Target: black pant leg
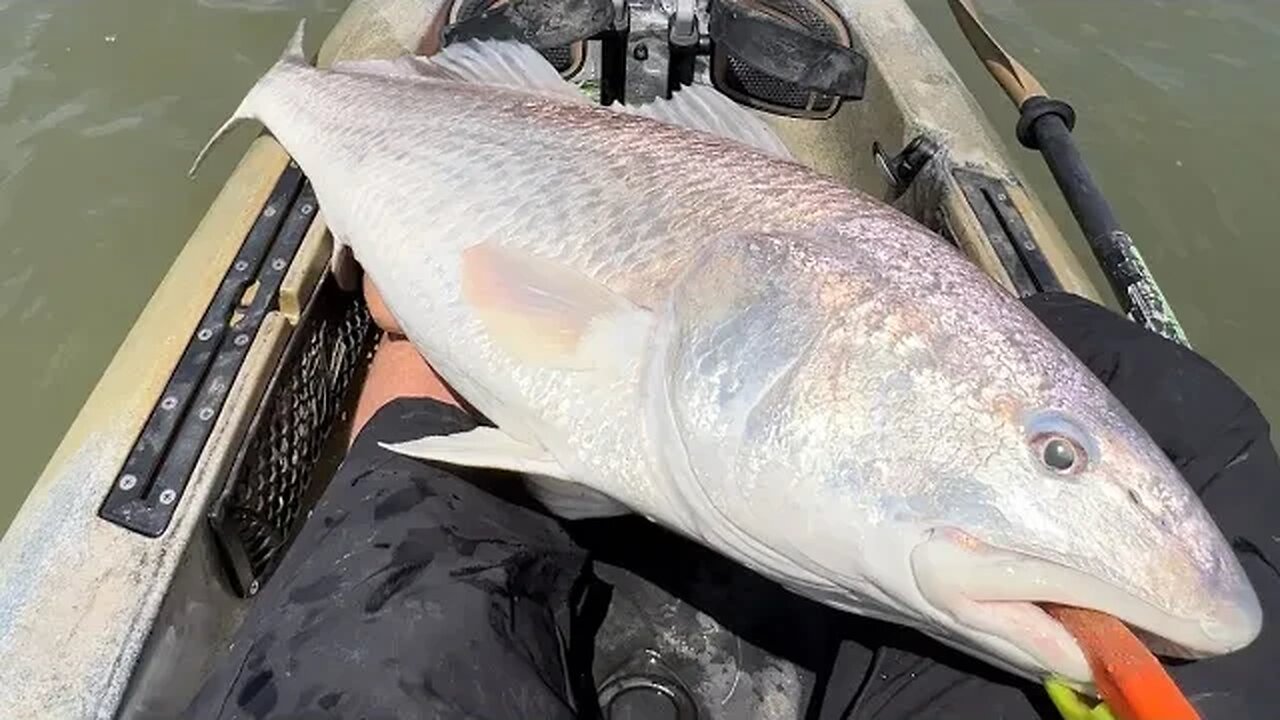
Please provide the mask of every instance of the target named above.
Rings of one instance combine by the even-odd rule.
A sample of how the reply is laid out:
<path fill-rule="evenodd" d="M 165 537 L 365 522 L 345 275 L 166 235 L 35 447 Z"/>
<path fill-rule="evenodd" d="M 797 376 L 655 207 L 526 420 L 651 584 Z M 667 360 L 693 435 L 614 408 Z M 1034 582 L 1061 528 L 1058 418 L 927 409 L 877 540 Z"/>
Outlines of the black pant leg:
<path fill-rule="evenodd" d="M 187 717 L 237 720 L 347 718 L 388 719 L 451 718 L 568 720 L 575 717 L 563 660 L 568 629 L 556 623 L 587 558 L 551 518 L 485 492 L 467 472 L 437 467 L 382 450 L 376 443 L 468 430 L 475 423 L 456 408 L 425 400 L 399 400 L 382 409 L 363 431 L 274 576 L 258 596 L 234 644 L 191 707 Z M 481 479 L 502 484 L 516 479 L 490 476 Z"/>

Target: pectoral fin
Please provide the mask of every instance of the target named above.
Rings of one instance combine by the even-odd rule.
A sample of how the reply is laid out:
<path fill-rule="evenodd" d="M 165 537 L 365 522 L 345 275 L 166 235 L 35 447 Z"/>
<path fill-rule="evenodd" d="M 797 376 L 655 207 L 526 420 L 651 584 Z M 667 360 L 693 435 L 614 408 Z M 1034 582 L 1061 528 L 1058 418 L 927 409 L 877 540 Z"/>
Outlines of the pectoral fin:
<path fill-rule="evenodd" d="M 580 370 L 623 367 L 637 356 L 648 337 L 652 314 L 572 267 L 525 252 L 485 242 L 467 249 L 463 254 L 462 295 L 476 311 L 494 343 L 520 361 L 545 367 Z"/>
<path fill-rule="evenodd" d="M 487 468 L 564 478 L 565 473 L 560 464 L 543 448 L 522 442 L 495 428 L 483 426 L 464 432 L 447 435 L 431 435 L 415 440 L 398 443 L 379 443 L 384 449 L 414 458 L 468 467 Z"/>
<path fill-rule="evenodd" d="M 565 519 L 572 520 L 621 516 L 631 513 L 627 507 L 598 491 L 580 484 L 545 476 L 532 476 L 526 478 L 529 493 L 554 514 Z"/>
<path fill-rule="evenodd" d="M 570 479 L 561 465 L 544 449 L 515 439 L 498 429 L 483 426 L 465 432 L 441 436 L 429 436 L 401 443 L 379 443 L 383 448 L 409 457 L 467 467 L 503 470 L 525 474 L 530 493 L 552 512 L 567 519 L 616 516 L 630 513 L 626 507 L 604 494 Z"/>

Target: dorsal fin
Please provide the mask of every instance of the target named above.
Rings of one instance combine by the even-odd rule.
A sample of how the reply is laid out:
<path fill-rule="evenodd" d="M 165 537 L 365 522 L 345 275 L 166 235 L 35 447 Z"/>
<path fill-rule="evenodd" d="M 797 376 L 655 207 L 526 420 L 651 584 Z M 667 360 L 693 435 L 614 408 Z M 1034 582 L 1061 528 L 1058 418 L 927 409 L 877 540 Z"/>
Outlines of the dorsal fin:
<path fill-rule="evenodd" d="M 467 82 L 514 89 L 556 98 L 584 103 L 589 102 L 576 87 L 563 79 L 546 58 L 534 48 L 521 42 L 506 40 L 468 40 L 448 46 L 433 56 L 404 55 L 391 59 L 357 60 L 338 63 L 332 67 L 337 72 L 424 78 L 455 82 Z"/>
<path fill-rule="evenodd" d="M 737 141 L 777 157 L 790 160 L 793 156 L 770 126 L 758 115 L 708 86 L 695 84 L 683 88 L 674 93 L 670 99 L 660 98 L 647 104 L 635 106 L 610 106 L 616 110 L 644 116 L 670 124 L 695 130 Z"/>
<path fill-rule="evenodd" d="M 449 46 L 433 56 L 401 56 L 393 59 L 351 61 L 334 65 L 335 71 L 428 78 L 456 82 L 471 82 L 509 88 L 582 103 L 590 102 L 576 86 L 564 80 L 550 63 L 534 48 L 521 42 L 508 40 L 467 40 Z M 783 159 L 792 159 L 791 153 L 765 121 L 751 110 L 737 103 L 706 85 L 692 85 L 679 90 L 669 99 L 662 98 L 639 106 L 610 105 L 610 109 L 642 116 L 672 125 L 691 129 L 737 141 Z"/>
<path fill-rule="evenodd" d="M 470 82 L 514 89 L 560 100 L 586 104 L 590 102 L 576 86 L 564 80 L 540 52 L 525 43 L 508 40 L 466 40 L 449 46 L 431 57 L 405 55 L 389 59 L 348 61 L 334 64 L 333 72 Z M 755 113 L 707 86 L 693 84 L 678 91 L 669 99 L 659 99 L 641 106 L 610 105 L 613 110 L 637 115 L 736 141 L 783 159 L 792 159 L 791 153 L 765 121 Z M 233 115 L 214 135 L 198 155 L 190 171 L 192 175 L 212 146 L 239 121 L 255 117 L 254 99 L 260 80 L 242 102 Z M 284 66 L 309 66 L 302 49 L 304 23 L 300 23 L 272 72 Z"/>

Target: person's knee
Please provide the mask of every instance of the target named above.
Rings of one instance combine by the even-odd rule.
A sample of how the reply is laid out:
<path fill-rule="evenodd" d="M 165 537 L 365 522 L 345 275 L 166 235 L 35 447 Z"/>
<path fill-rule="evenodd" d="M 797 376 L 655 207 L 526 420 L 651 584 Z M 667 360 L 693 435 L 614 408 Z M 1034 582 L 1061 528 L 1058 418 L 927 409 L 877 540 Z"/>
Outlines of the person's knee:
<path fill-rule="evenodd" d="M 458 408 L 427 400 L 400 399 L 383 406 L 363 430 L 270 581 L 257 597 L 230 653 L 207 682 L 192 710 L 235 707 L 233 701 L 268 681 L 273 706 L 280 712 L 308 712 L 317 687 L 336 704 L 328 710 L 342 716 L 385 713 L 414 718 L 435 702 L 475 709 L 484 717 L 571 717 L 568 688 L 554 687 L 548 680 L 565 676 L 557 621 L 588 559 L 552 518 L 480 488 L 484 484 L 515 486 L 515 477 L 433 465 L 388 451 L 378 444 L 470 430 L 477 422 Z"/>

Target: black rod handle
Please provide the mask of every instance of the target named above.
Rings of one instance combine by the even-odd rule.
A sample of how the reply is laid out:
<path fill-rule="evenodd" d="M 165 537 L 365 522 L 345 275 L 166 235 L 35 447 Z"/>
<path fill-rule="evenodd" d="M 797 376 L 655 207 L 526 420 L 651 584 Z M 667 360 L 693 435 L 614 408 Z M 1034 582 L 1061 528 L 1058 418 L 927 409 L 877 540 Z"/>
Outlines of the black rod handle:
<path fill-rule="evenodd" d="M 1075 117 L 1071 107 L 1066 102 L 1037 95 L 1023 102 L 1017 135 L 1023 144 L 1041 153 L 1121 306 L 1135 321 L 1169 339 L 1189 347 L 1189 341 L 1131 238 L 1121 227 L 1112 209 L 1094 180 L 1071 135 Z"/>

